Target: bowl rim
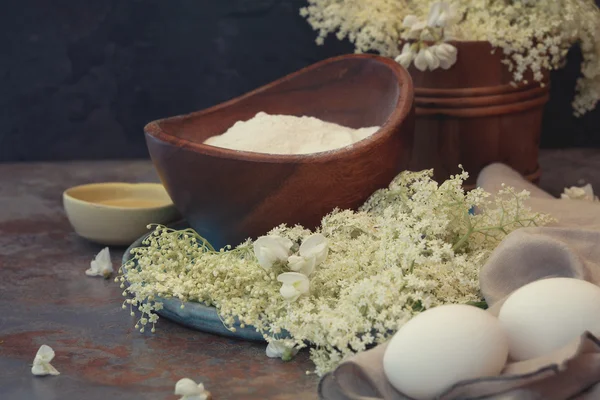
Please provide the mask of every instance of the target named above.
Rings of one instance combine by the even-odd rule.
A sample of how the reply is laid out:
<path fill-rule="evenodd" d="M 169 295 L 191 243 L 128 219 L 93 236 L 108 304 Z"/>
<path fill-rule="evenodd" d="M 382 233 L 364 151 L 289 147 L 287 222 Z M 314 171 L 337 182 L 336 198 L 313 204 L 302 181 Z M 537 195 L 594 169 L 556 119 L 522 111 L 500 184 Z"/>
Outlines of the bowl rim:
<path fill-rule="evenodd" d="M 188 149 L 198 153 L 215 157 L 254 162 L 261 162 L 295 164 L 302 164 L 320 162 L 328 162 L 333 160 L 345 158 L 350 155 L 361 152 L 395 133 L 395 128 L 402 125 L 410 116 L 414 101 L 414 90 L 412 78 L 407 70 L 395 61 L 389 58 L 371 54 L 348 54 L 326 59 L 299 70 L 242 95 L 208 108 L 186 114 L 163 118 L 150 122 L 144 127 L 144 131 L 147 136 L 178 147 Z M 273 154 L 227 149 L 195 142 L 168 134 L 161 129 L 161 124 L 165 121 L 182 120 L 199 117 L 225 108 L 247 98 L 263 92 L 306 73 L 311 72 L 329 64 L 337 63 L 346 60 L 373 60 L 387 67 L 396 77 L 399 90 L 399 94 L 397 103 L 385 122 L 370 136 L 351 145 L 340 148 L 322 152 L 305 154 Z"/>
<path fill-rule="evenodd" d="M 143 182 L 136 183 L 112 181 L 110 182 L 99 182 L 83 184 L 70 187 L 63 191 L 63 200 L 68 199 L 68 201 L 82 205 L 91 206 L 98 209 L 115 210 L 132 212 L 139 211 L 156 211 L 176 207 L 171 199 L 168 203 L 156 206 L 125 207 L 121 206 L 109 205 L 91 201 L 84 200 L 77 197 L 73 196 L 72 192 L 78 189 L 86 188 L 116 186 L 134 187 L 147 186 L 155 188 L 161 187 L 168 196 L 168 193 L 162 184 L 159 183 Z"/>

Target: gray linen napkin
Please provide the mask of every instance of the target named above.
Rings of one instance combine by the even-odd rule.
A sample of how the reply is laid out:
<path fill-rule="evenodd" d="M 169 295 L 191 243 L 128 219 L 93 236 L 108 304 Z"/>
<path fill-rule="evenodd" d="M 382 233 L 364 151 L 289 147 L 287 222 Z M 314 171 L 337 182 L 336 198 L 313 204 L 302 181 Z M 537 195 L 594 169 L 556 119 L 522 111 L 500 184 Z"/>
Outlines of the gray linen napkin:
<path fill-rule="evenodd" d="M 505 298 L 518 288 L 532 281 L 553 276 L 580 278 L 600 285 L 600 204 L 576 200 L 559 200 L 523 179 L 517 172 L 502 164 L 494 164 L 485 168 L 479 175 L 478 185 L 491 193 L 497 192 L 503 183 L 519 190 L 526 189 L 532 194 L 528 204 L 533 210 L 553 215 L 559 221 L 550 227 L 520 229 L 508 235 L 495 251 L 482 269 L 480 279 L 482 293 L 490 306 L 490 312 L 496 315 Z M 533 360 L 507 364 L 501 376 L 460 382 L 443 394 L 439 400 L 478 399 L 503 400 L 564 400 L 568 399 L 587 400 L 600 399 L 600 343 L 596 337 L 586 332 L 563 349 Z M 411 400 L 399 392 L 388 383 L 383 370 L 383 357 L 387 342 L 370 350 L 356 355 L 322 378 L 319 387 L 320 398 L 328 400 Z"/>

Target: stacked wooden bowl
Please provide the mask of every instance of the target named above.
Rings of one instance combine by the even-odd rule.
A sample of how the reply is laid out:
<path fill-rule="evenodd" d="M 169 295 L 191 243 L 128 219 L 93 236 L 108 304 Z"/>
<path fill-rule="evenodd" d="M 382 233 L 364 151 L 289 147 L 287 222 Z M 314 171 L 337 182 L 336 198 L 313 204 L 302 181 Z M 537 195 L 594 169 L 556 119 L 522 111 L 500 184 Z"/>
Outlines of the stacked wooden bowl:
<path fill-rule="evenodd" d="M 450 69 L 421 72 L 411 66 L 409 70 L 414 81 L 416 121 L 411 169 L 418 170 L 433 167 L 436 180 L 441 181 L 458 172 L 460 163 L 471 176 L 464 186 L 468 189 L 474 187 L 477 176 L 483 167 L 494 162 L 502 162 L 512 167 L 532 182 L 538 182 L 541 172 L 538 163 L 538 153 L 543 112 L 549 97 L 549 82 L 546 74 L 543 85 L 530 79 L 518 85 L 511 84 L 512 74 L 502 62 L 504 56 L 499 49 L 494 54 L 489 42 L 455 42 L 458 52 L 458 62 Z"/>

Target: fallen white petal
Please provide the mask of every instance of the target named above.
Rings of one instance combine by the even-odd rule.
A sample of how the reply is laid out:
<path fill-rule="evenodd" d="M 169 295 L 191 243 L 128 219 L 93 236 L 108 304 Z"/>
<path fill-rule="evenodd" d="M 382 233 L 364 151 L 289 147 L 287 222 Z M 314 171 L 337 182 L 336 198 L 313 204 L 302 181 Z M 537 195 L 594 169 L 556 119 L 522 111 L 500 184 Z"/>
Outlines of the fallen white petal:
<path fill-rule="evenodd" d="M 210 394 L 204 388 L 203 383 L 197 384 L 192 380 L 188 378 L 182 378 L 177 382 L 175 386 L 175 390 L 174 394 L 182 396 L 180 400 L 204 400 L 208 399 Z"/>
<path fill-rule="evenodd" d="M 33 364 L 31 371 L 33 375 L 40 376 L 44 376 L 51 375 L 55 376 L 60 375 L 60 372 L 55 369 L 51 364 L 47 363 L 41 363 L 37 364 Z"/>
<path fill-rule="evenodd" d="M 597 196 L 594 195 L 593 187 L 590 183 L 582 187 L 575 187 L 565 188 L 563 193 L 561 195 L 561 199 L 590 201 L 595 202 L 599 201 Z"/>
<path fill-rule="evenodd" d="M 267 357 L 272 358 L 280 358 L 285 360 L 283 361 L 287 361 L 293 357 L 298 353 L 299 349 L 295 347 L 290 348 L 286 345 L 284 340 L 273 340 L 268 343 L 266 350 Z"/>
<path fill-rule="evenodd" d="M 282 341 L 274 340 L 270 342 L 269 342 L 266 349 L 266 353 L 267 357 L 272 358 L 281 358 L 285 352 L 286 348 L 285 344 Z"/>
<path fill-rule="evenodd" d="M 90 268 L 85 271 L 86 275 L 91 276 L 102 276 L 106 277 L 113 273 L 113 267 L 112 262 L 110 256 L 109 248 L 107 247 L 102 249 L 90 263 Z"/>
<path fill-rule="evenodd" d="M 43 344 L 39 349 L 34 359 L 33 364 L 31 371 L 33 375 L 41 376 L 50 375 L 58 375 L 60 374 L 50 363 L 55 356 L 53 349 L 49 346 Z"/>

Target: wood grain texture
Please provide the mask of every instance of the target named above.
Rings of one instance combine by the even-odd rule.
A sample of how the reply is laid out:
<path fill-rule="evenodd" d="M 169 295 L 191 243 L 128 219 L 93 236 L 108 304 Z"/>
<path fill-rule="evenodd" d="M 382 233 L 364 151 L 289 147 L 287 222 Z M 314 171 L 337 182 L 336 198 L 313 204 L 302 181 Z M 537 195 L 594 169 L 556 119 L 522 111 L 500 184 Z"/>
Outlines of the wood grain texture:
<path fill-rule="evenodd" d="M 466 188 L 474 187 L 477 176 L 483 167 L 494 162 L 502 162 L 511 166 L 532 181 L 537 182 L 541 174 L 538 164 L 538 155 L 544 108 L 549 99 L 549 77 L 545 75 L 543 87 L 527 76 L 528 82 L 515 86 L 510 84 L 512 75 L 502 63 L 503 55 L 500 51 L 493 52 L 489 42 L 453 42 L 458 50 L 458 61 L 450 70 L 420 71 L 413 66 L 409 68 L 415 87 L 415 101 L 416 111 L 415 136 L 411 169 L 417 170 L 433 168 L 435 180 L 442 181 L 459 172 L 460 163 L 471 176 L 465 183 Z"/>
<path fill-rule="evenodd" d="M 376 190 L 387 186 L 396 174 L 408 167 L 414 126 L 413 91 L 411 78 L 405 70 L 392 60 L 370 55 L 348 55 L 323 61 L 228 102 L 202 111 L 152 122 L 145 129 L 147 143 L 151 157 L 165 186 L 177 207 L 194 229 L 217 247 L 237 244 L 249 237 L 256 238 L 279 224 L 300 224 L 309 228 L 317 227 L 322 217 L 335 208 L 356 209 Z M 271 155 L 237 151 L 204 145 L 203 141 L 209 137 L 223 133 L 238 120 L 248 120 L 261 110 L 267 113 L 314 117 L 354 128 L 378 125 L 382 128 L 367 139 L 347 148 L 324 153 L 305 155 Z"/>

